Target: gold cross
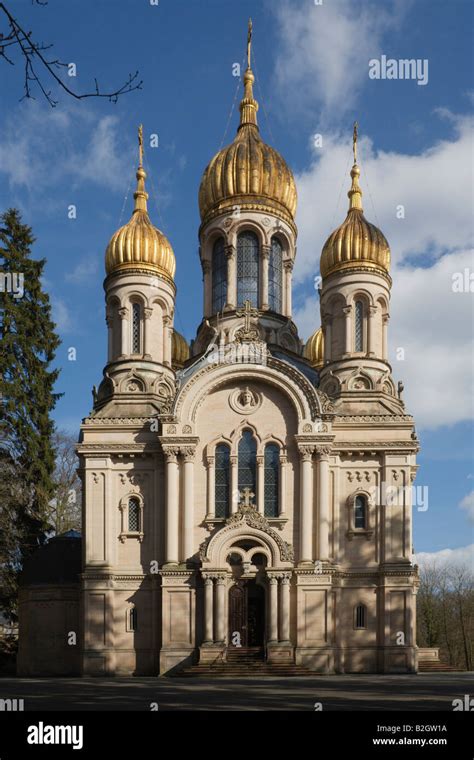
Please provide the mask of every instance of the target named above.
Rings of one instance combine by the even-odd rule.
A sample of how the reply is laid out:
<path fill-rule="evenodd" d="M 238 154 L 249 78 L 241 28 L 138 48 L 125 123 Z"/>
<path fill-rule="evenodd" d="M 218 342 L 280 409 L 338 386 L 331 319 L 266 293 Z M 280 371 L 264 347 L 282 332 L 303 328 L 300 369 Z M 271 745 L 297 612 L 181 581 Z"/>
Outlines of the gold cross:
<path fill-rule="evenodd" d="M 254 506 L 251 502 L 255 495 L 251 490 L 249 487 L 245 487 L 240 493 L 242 500 L 243 498 L 242 504 L 247 507 Z"/>
<path fill-rule="evenodd" d="M 247 61 L 248 69 L 252 68 L 251 67 L 251 52 L 252 30 L 252 21 L 249 17 L 248 28 L 247 50 Z"/>
<path fill-rule="evenodd" d="M 353 147 L 354 163 L 357 163 L 357 149 L 358 129 L 358 125 L 357 121 L 355 121 L 353 127 Z"/>
<path fill-rule="evenodd" d="M 251 317 L 258 317 L 259 313 L 258 309 L 253 309 L 249 300 L 246 300 L 244 304 L 244 310 L 236 311 L 236 316 L 245 318 L 244 329 L 247 334 L 250 331 L 251 323 L 250 324 Z"/>
<path fill-rule="evenodd" d="M 139 166 L 142 167 L 143 165 L 143 127 L 141 124 L 138 129 L 139 154 Z"/>

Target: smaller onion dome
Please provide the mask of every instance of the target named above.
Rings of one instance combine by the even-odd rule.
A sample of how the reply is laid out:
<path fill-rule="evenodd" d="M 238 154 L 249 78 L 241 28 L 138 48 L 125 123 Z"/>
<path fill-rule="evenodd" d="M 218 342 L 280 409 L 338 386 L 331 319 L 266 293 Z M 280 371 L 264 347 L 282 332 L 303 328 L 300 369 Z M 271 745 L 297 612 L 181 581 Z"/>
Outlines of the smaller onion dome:
<path fill-rule="evenodd" d="M 189 346 L 185 338 L 174 328 L 172 335 L 172 365 L 177 368 L 181 368 L 189 358 L 190 352 Z"/>
<path fill-rule="evenodd" d="M 306 343 L 304 349 L 304 357 L 310 361 L 311 366 L 318 370 L 324 365 L 324 336 L 321 326 L 313 334 Z"/>
<path fill-rule="evenodd" d="M 143 167 L 143 155 L 142 126 L 139 130 L 139 166 L 136 174 L 137 182 L 137 187 L 134 195 L 135 205 L 131 220 L 114 233 L 106 249 L 105 264 L 107 274 L 134 269 L 145 270 L 162 276 L 172 281 L 175 273 L 176 263 L 172 246 L 164 234 L 152 224 L 148 215 L 147 204 L 148 194 L 145 189 L 146 172 Z"/>
<path fill-rule="evenodd" d="M 367 221 L 363 214 L 362 201 L 362 192 L 359 185 L 360 170 L 357 161 L 356 145 L 357 141 L 357 123 L 354 127 L 353 149 L 354 153 L 354 164 L 351 171 L 352 184 L 348 194 L 350 201 L 347 217 L 341 226 L 336 229 L 329 237 L 323 247 L 320 262 L 320 274 L 324 278 L 335 272 L 359 267 L 363 269 L 367 268 L 377 270 L 382 273 L 388 274 L 390 266 L 390 250 L 388 242 L 382 232 L 374 225 Z"/>

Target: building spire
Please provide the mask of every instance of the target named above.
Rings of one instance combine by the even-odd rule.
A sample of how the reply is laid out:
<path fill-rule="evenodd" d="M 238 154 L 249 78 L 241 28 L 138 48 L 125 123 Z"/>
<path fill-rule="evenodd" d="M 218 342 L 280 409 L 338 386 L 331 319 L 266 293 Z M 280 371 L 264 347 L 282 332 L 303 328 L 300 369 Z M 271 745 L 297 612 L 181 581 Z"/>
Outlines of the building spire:
<path fill-rule="evenodd" d="M 247 68 L 244 77 L 244 97 L 240 104 L 240 112 L 241 116 L 239 129 L 245 125 L 252 125 L 257 126 L 257 120 L 258 102 L 254 99 L 253 92 L 253 84 L 255 80 L 251 67 L 251 56 L 252 36 L 253 24 L 250 18 L 248 24 L 247 49 Z"/>
<path fill-rule="evenodd" d="M 135 203 L 134 212 L 140 211 L 147 212 L 147 200 L 149 196 L 145 189 L 145 185 L 146 173 L 143 167 L 143 126 L 139 124 L 138 131 L 139 163 L 136 175 L 137 183 L 137 187 L 134 196 Z"/>
<path fill-rule="evenodd" d="M 351 170 L 350 175 L 352 179 L 352 183 L 351 188 L 348 192 L 348 196 L 350 201 L 349 207 L 349 211 L 354 209 L 357 210 L 362 211 L 362 192 L 359 185 L 360 170 L 357 161 L 357 151 L 358 129 L 358 123 L 354 121 L 353 130 L 353 149 L 354 163 Z"/>

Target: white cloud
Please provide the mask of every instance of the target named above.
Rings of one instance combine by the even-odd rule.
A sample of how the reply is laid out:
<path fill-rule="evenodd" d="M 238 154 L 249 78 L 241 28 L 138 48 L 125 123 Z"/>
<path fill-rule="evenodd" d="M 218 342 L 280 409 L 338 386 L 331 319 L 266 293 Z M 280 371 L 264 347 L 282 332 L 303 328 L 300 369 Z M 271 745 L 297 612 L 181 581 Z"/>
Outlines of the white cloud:
<path fill-rule="evenodd" d="M 404 381 L 407 410 L 414 414 L 418 427 L 432 428 L 473 418 L 474 412 L 474 397 L 472 363 L 474 354 L 472 292 L 453 293 L 453 274 L 472 269 L 470 200 L 472 196 L 471 142 L 472 118 L 456 117 L 444 111 L 441 115 L 451 120 L 456 133 L 452 139 L 439 141 L 420 155 L 409 156 L 375 151 L 367 138 L 361 141 L 362 189 L 366 217 L 382 229 L 391 244 L 393 285 L 389 338 L 394 375 Z M 296 178 L 299 191 L 298 227 L 299 233 L 295 277 L 296 284 L 311 281 L 319 270 L 320 253 L 329 234 L 345 218 L 346 194 L 349 184 L 347 172 L 351 162 L 350 141 L 339 142 L 333 137 L 325 141 L 324 149 L 308 170 Z M 295 309 L 295 320 L 306 339 L 320 323 L 318 298 L 312 288 L 311 295 Z M 392 353 L 397 346 L 405 349 L 405 361 L 397 361 Z M 405 208 L 405 219 L 397 219 L 396 208 L 401 203 Z M 335 213 L 336 200 L 341 197 L 341 178 L 343 182 L 343 202 Z M 371 196 L 377 206 L 377 215 L 371 207 Z"/>
<path fill-rule="evenodd" d="M 436 564 L 436 566 L 441 567 L 447 564 L 457 566 L 466 566 L 474 571 L 474 544 L 454 549 L 443 549 L 436 552 L 421 552 L 416 554 L 415 559 L 416 563 L 421 567 L 424 565 L 431 565 Z"/>
<path fill-rule="evenodd" d="M 73 270 L 74 271 L 65 274 L 65 280 L 77 284 L 85 283 L 91 280 L 98 272 L 98 258 L 88 257 L 80 261 Z"/>
<path fill-rule="evenodd" d="M 54 297 L 51 298 L 52 306 L 53 320 L 56 325 L 56 331 L 60 333 L 67 333 L 72 331 L 73 327 L 73 321 L 69 309 L 62 299 Z"/>
<path fill-rule="evenodd" d="M 357 3 L 352 0 L 332 0 L 317 6 L 309 0 L 305 3 L 288 1 L 274 4 L 280 40 L 277 68 L 277 89 L 284 97 L 285 105 L 294 112 L 307 111 L 312 108 L 317 110 L 320 121 L 342 116 L 353 104 L 363 84 L 368 82 L 368 62 L 370 58 L 378 57 L 383 50 L 384 37 L 399 27 L 410 5 L 407 1 Z"/>
<path fill-rule="evenodd" d="M 474 490 L 473 490 L 463 498 L 459 504 L 459 507 L 467 512 L 468 518 L 472 521 L 474 521 Z"/>

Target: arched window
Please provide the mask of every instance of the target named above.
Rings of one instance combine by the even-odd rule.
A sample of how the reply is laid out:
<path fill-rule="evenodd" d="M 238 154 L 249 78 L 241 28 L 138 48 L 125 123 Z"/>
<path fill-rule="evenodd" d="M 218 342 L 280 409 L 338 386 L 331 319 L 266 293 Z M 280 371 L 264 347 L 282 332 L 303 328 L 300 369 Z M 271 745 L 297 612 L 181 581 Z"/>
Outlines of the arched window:
<path fill-rule="evenodd" d="M 354 501 L 354 529 L 360 529 L 365 530 L 367 527 L 367 506 L 365 497 L 361 495 L 357 495 Z"/>
<path fill-rule="evenodd" d="M 227 300 L 227 262 L 224 245 L 224 239 L 221 237 L 215 241 L 213 249 L 212 262 L 212 311 L 214 315 L 218 312 L 222 312 Z"/>
<path fill-rule="evenodd" d="M 230 493 L 230 448 L 225 444 L 218 444 L 215 450 L 215 516 L 219 518 L 224 518 L 229 515 Z"/>
<path fill-rule="evenodd" d="M 268 281 L 268 294 L 269 308 L 274 311 L 280 313 L 282 309 L 282 247 L 280 242 L 277 237 L 272 237 L 269 260 Z"/>
<path fill-rule="evenodd" d="M 140 532 L 140 504 L 138 499 L 134 497 L 129 499 L 128 506 L 128 532 Z"/>
<path fill-rule="evenodd" d="M 365 605 L 360 604 L 355 607 L 355 629 L 365 629 L 367 626 L 367 611 Z"/>
<path fill-rule="evenodd" d="M 364 309 L 362 301 L 359 300 L 355 302 L 355 352 L 363 352 L 363 327 Z"/>
<path fill-rule="evenodd" d="M 139 303 L 133 303 L 132 308 L 132 353 L 137 354 L 141 353 L 141 307 Z"/>
<path fill-rule="evenodd" d="M 278 517 L 279 495 L 279 447 L 275 444 L 269 444 L 265 447 L 264 462 L 264 514 L 268 517 Z"/>
<path fill-rule="evenodd" d="M 256 442 L 250 430 L 245 430 L 239 443 L 238 450 L 238 488 L 239 492 L 248 487 L 252 493 L 256 494 Z"/>
<path fill-rule="evenodd" d="M 258 239 L 255 233 L 246 231 L 238 235 L 237 244 L 237 300 L 238 306 L 243 306 L 246 300 L 250 301 L 252 307 L 258 307 L 259 282 L 259 246 Z"/>

